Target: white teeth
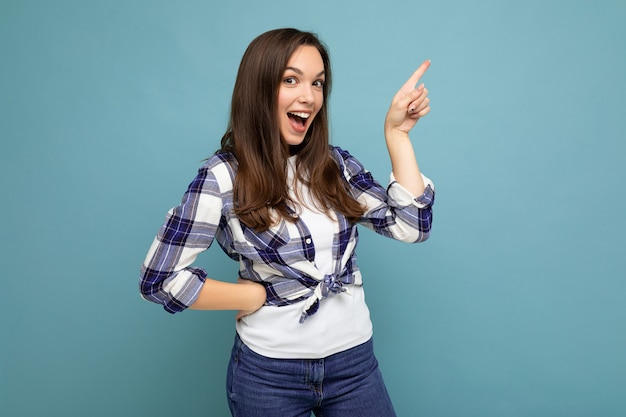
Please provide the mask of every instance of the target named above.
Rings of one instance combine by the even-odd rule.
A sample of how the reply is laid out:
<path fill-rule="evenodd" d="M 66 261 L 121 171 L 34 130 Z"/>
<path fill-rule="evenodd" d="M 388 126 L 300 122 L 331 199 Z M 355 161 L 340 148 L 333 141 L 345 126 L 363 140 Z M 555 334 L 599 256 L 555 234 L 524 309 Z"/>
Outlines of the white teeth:
<path fill-rule="evenodd" d="M 310 116 L 310 114 L 309 113 L 299 112 L 290 112 L 290 114 L 292 114 L 296 116 L 300 117 L 304 119 L 308 119 Z"/>

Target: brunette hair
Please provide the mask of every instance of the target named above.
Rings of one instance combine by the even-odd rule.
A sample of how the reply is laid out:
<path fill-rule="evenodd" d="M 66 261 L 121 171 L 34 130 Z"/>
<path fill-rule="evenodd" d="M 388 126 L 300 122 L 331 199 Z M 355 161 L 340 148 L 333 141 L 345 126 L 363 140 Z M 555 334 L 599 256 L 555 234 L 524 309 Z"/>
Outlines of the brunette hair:
<path fill-rule="evenodd" d="M 260 35 L 251 42 L 244 54 L 240 64 L 232 96 L 229 125 L 221 141 L 221 152 L 231 152 L 239 162 L 234 182 L 234 194 L 235 212 L 241 222 L 257 231 L 266 230 L 279 219 L 272 217 L 272 209 L 281 217 L 290 221 L 295 220 L 288 210 L 289 196 L 287 178 L 287 160 L 291 148 L 281 139 L 277 115 L 277 103 L 278 91 L 289 59 L 298 48 L 305 45 L 317 47 L 324 65 L 325 79 L 323 86 L 323 102 L 302 143 L 296 149 L 298 155 L 296 169 L 298 179 L 308 186 L 320 209 L 328 213 L 333 209 L 343 214 L 351 221 L 355 221 L 364 214 L 364 209 L 349 192 L 336 163 L 331 157 L 329 143 L 328 100 L 331 89 L 331 71 L 329 54 L 325 46 L 315 34 L 290 28 L 270 30 Z"/>

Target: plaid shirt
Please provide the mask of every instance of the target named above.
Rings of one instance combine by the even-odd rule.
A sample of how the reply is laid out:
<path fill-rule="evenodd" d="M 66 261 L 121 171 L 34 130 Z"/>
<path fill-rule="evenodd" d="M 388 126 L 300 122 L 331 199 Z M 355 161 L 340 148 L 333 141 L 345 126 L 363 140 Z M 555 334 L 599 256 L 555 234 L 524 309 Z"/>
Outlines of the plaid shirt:
<path fill-rule="evenodd" d="M 333 293 L 344 291 L 344 284 L 362 285 L 361 275 L 356 262 L 355 248 L 358 240 L 357 227 L 338 212 L 332 249 L 333 261 L 332 274 L 324 275 L 315 267 L 315 248 L 308 228 L 301 219 L 291 222 L 283 220 L 264 232 L 256 232 L 241 223 L 233 211 L 233 181 L 238 163 L 230 153 L 215 154 L 201 168 L 185 194 L 180 205 L 170 210 L 149 251 L 141 270 L 140 290 L 143 298 L 163 305 L 166 312 L 175 313 L 184 310 L 195 301 L 207 275 L 205 271 L 192 265 L 198 255 L 209 248 L 214 239 L 230 257 L 240 263 L 239 277 L 262 283 L 267 291 L 266 305 L 282 306 L 303 301 L 301 322 L 316 312 L 322 300 Z M 391 176 L 390 186 L 385 190 L 352 155 L 338 147 L 331 147 L 331 152 L 354 197 L 366 206 L 366 211 L 359 223 L 382 235 L 406 242 L 422 242 L 428 238 L 432 220 L 431 207 L 434 201 L 434 186 L 425 176 L 426 191 L 416 199 Z"/>

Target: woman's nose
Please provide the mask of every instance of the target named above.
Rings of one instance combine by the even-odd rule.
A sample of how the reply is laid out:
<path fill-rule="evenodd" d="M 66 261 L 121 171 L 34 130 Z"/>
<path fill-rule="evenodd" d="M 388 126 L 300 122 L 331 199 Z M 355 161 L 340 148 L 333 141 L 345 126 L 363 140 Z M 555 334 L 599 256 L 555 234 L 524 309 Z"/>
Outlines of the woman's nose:
<path fill-rule="evenodd" d="M 303 86 L 301 92 L 299 99 L 301 103 L 311 103 L 314 101 L 315 97 L 313 93 L 313 88 L 310 86 Z"/>

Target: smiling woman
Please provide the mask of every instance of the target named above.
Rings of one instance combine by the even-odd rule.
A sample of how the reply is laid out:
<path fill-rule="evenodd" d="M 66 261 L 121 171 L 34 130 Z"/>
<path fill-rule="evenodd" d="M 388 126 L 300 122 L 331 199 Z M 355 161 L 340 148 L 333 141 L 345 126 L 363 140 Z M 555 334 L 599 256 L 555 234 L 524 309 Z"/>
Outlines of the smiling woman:
<path fill-rule="evenodd" d="M 278 91 L 278 114 L 281 138 L 285 143 L 291 146 L 300 145 L 304 140 L 307 131 L 323 104 L 324 95 L 323 88 L 325 77 L 324 63 L 317 48 L 308 45 L 299 47 L 294 53 L 287 64 L 283 80 Z"/>
<path fill-rule="evenodd" d="M 430 64 L 426 61 L 394 96 L 385 120 L 385 138 L 393 169 L 389 187 L 381 186 L 351 153 L 329 144 L 327 104 L 331 83 L 331 69 L 327 50 L 314 34 L 293 29 L 279 29 L 262 34 L 251 43 L 242 58 L 233 93 L 229 125 L 218 150 L 201 168 L 178 206 L 171 210 L 152 244 L 141 271 L 141 291 L 143 298 L 160 304 L 171 314 L 190 308 L 202 310 L 237 309 L 236 335 L 228 372 L 228 400 L 233 416 L 289 416 L 330 415 L 375 417 L 395 415 L 373 351 L 372 326 L 355 254 L 358 224 L 387 237 L 407 242 L 421 242 L 429 238 L 435 187 L 419 170 L 408 134 L 420 118 L 430 112 L 428 93 L 423 85 L 415 86 Z M 230 257 L 240 263 L 238 283 L 228 283 L 208 278 L 205 270 L 192 265 L 199 254 L 210 247 L 214 239 Z"/>

